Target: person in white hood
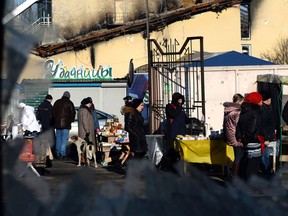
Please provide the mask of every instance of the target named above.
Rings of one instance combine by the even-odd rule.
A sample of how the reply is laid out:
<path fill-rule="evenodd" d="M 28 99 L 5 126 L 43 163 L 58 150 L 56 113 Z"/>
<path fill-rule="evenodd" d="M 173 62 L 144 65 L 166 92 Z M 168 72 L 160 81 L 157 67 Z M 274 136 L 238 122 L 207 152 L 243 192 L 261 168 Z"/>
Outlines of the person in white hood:
<path fill-rule="evenodd" d="M 21 103 L 17 106 L 21 109 L 22 109 L 21 123 L 23 128 L 23 131 L 28 131 L 32 132 L 37 131 L 35 132 L 40 132 L 41 128 L 41 126 L 38 122 L 36 118 L 36 116 L 34 112 L 34 107 L 26 105 L 25 103 Z"/>

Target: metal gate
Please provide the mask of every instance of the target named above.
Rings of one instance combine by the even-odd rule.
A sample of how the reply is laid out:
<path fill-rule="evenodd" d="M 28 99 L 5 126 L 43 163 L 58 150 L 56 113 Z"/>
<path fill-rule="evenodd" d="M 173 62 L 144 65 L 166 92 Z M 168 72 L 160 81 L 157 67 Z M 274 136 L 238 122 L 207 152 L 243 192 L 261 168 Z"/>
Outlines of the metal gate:
<path fill-rule="evenodd" d="M 172 96 L 173 93 L 178 92 L 184 95 L 185 99 L 184 107 L 186 115 L 190 118 L 197 119 L 205 126 L 205 105 L 204 70 L 203 37 L 188 37 L 182 46 L 179 43 L 176 39 L 165 40 L 160 43 L 153 39 L 148 39 L 148 64 L 149 88 L 150 134 L 159 128 L 161 123 L 165 118 L 165 107 L 167 103 L 171 102 Z M 205 127 L 203 129 L 205 135 Z"/>

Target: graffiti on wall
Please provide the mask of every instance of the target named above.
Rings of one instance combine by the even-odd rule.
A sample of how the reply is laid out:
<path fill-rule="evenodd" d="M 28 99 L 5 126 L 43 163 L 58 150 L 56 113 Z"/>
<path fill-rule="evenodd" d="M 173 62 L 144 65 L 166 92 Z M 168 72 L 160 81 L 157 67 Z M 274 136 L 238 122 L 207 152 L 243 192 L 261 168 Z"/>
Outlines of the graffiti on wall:
<path fill-rule="evenodd" d="M 53 59 L 49 59 L 45 61 L 44 66 L 45 77 L 47 78 L 51 78 L 53 80 L 106 80 L 110 80 L 113 78 L 112 73 L 112 67 L 108 66 L 109 67 L 105 67 L 101 65 L 99 65 L 97 69 L 91 69 L 87 67 L 81 66 L 77 68 L 74 66 L 70 69 L 65 65 L 64 64 L 62 60 L 58 60 L 58 61 L 57 65 Z"/>

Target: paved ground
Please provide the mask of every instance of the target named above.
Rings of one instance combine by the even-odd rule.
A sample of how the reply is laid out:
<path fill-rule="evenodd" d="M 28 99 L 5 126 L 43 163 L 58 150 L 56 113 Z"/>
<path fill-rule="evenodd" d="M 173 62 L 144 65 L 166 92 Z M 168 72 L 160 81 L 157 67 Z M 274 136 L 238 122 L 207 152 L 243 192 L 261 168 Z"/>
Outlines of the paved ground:
<path fill-rule="evenodd" d="M 63 186 L 63 184 L 69 183 L 72 177 L 86 167 L 77 167 L 75 161 L 71 160 L 62 161 L 58 160 L 54 160 L 51 168 L 46 168 L 44 175 L 41 175 L 41 178 L 45 179 L 48 183 L 50 187 L 52 195 L 58 195 L 61 187 Z M 89 170 L 92 170 L 92 174 L 95 175 L 95 185 L 99 185 L 104 184 L 108 181 L 110 181 L 117 185 L 121 187 L 124 185 L 126 177 L 126 170 L 124 169 L 115 168 L 114 166 L 103 167 L 98 164 L 98 168 L 95 169 L 92 165 Z M 222 175 L 221 171 L 221 167 L 207 166 L 200 166 L 196 167 L 202 172 L 212 178 L 220 181 L 224 184 L 228 182 L 227 175 Z M 283 163 L 280 165 L 281 169 L 277 173 L 280 177 L 282 186 L 288 190 L 288 167 L 286 163 Z"/>
<path fill-rule="evenodd" d="M 46 168 L 44 175 L 40 176 L 47 181 L 50 186 L 52 196 L 53 195 L 58 195 L 61 188 L 63 184 L 69 183 L 72 177 L 78 173 L 83 169 L 88 168 L 83 166 L 77 168 L 76 162 L 72 160 L 67 160 L 63 161 L 59 160 L 53 160 L 51 168 Z M 114 184 L 121 186 L 125 183 L 125 169 L 117 169 L 113 166 L 103 167 L 98 163 L 98 168 L 94 168 L 93 165 L 89 168 L 92 170 L 92 174 L 95 175 L 95 185 L 99 185 L 104 184 L 108 181 L 113 181 Z"/>

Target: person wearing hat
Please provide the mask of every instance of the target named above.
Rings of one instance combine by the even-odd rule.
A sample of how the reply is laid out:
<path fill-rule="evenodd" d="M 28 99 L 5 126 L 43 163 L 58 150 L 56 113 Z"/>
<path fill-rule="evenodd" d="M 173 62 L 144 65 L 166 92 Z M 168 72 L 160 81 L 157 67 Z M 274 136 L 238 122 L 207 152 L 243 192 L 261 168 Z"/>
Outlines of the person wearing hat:
<path fill-rule="evenodd" d="M 125 103 L 125 105 L 127 105 L 132 102 L 132 97 L 128 95 L 129 96 L 124 97 L 123 99 Z"/>
<path fill-rule="evenodd" d="M 95 135 L 94 124 L 94 120 L 91 108 L 92 104 L 92 99 L 89 97 L 82 99 L 81 104 L 78 113 L 78 136 L 84 139 L 88 142 L 92 142 L 95 146 L 96 140 Z"/>
<path fill-rule="evenodd" d="M 38 107 L 36 114 L 37 119 L 40 123 L 42 127 L 41 128 L 42 133 L 41 136 L 43 136 L 43 140 L 47 141 L 47 145 L 46 147 L 47 151 L 46 156 L 47 156 L 46 163 L 46 167 L 51 167 L 52 165 L 51 161 L 53 160 L 53 156 L 52 154 L 51 147 L 53 147 L 55 142 L 55 137 L 54 124 L 52 118 L 52 111 L 53 107 L 51 103 L 52 103 L 53 98 L 50 94 L 46 94 L 45 98 L 41 104 Z"/>
<path fill-rule="evenodd" d="M 125 128 L 124 128 L 129 134 L 129 140 L 130 150 L 133 157 L 133 158 L 138 159 L 143 159 L 147 152 L 147 144 L 144 129 L 144 119 L 142 115 L 142 112 L 144 108 L 144 104 L 143 99 L 139 99 L 137 98 L 132 100 L 131 105 L 132 106 L 126 106 L 123 110 L 123 112 L 125 116 L 124 120 L 125 124 Z"/>
<path fill-rule="evenodd" d="M 55 153 L 56 158 L 63 159 L 68 159 L 67 156 L 66 150 L 69 134 L 69 130 L 71 129 L 71 125 L 75 118 L 76 113 L 75 108 L 73 103 L 70 99 L 70 93 L 67 91 L 65 91 L 60 99 L 56 100 L 53 106 L 52 113 L 52 117 L 54 122 L 54 126 L 56 130 L 56 146 Z"/>
<path fill-rule="evenodd" d="M 131 106 L 132 98 L 132 97 L 128 95 L 129 96 L 124 97 L 123 99 L 125 104 L 121 107 L 120 112 L 123 116 L 124 115 L 123 108 L 124 110 L 127 105 L 128 107 Z"/>
<path fill-rule="evenodd" d="M 262 104 L 262 122 L 264 142 L 264 151 L 262 152 L 261 169 L 263 175 L 268 177 L 271 175 L 270 158 L 270 153 L 272 149 L 268 147 L 269 143 L 276 140 L 276 132 L 275 134 L 276 128 L 276 124 L 273 117 L 273 111 L 271 107 L 271 94 L 268 90 L 263 90 L 259 92 L 261 95 L 263 99 Z"/>
<path fill-rule="evenodd" d="M 53 127 L 52 114 L 52 110 L 53 108 L 52 103 L 51 105 L 53 99 L 51 95 L 49 94 L 48 94 L 43 101 L 38 107 L 36 114 L 36 116 L 42 126 L 42 131 L 44 131 L 48 130 Z"/>
<path fill-rule="evenodd" d="M 174 167 L 179 157 L 179 153 L 175 151 L 174 146 L 174 142 L 176 139 L 177 135 L 185 135 L 186 133 L 186 127 L 185 125 L 186 115 L 183 108 L 183 105 L 185 101 L 184 96 L 178 92 L 174 92 L 172 96 L 172 100 L 171 103 L 166 104 L 165 110 L 166 114 L 166 119 L 167 121 L 165 131 L 165 138 L 166 138 L 164 155 L 163 156 L 161 160 L 159 168 L 163 170 L 170 171 L 177 173 L 177 172 Z"/>
<path fill-rule="evenodd" d="M 246 181 L 253 175 L 257 174 L 260 167 L 262 153 L 261 152 L 261 144 L 263 141 L 263 132 L 261 123 L 261 113 L 262 97 L 260 93 L 256 92 L 251 92 L 244 97 L 244 101 L 241 105 L 241 111 L 238 122 L 236 128 L 236 136 L 237 140 L 243 144 L 244 154 L 240 164 L 240 171 L 239 175 Z"/>
<path fill-rule="evenodd" d="M 90 108 L 92 112 L 94 123 L 94 128 L 95 136 L 96 138 L 96 134 L 100 133 L 100 126 L 97 114 L 97 110 L 96 110 L 95 106 L 91 97 L 87 97 L 87 99 L 91 101 L 91 106 Z"/>

